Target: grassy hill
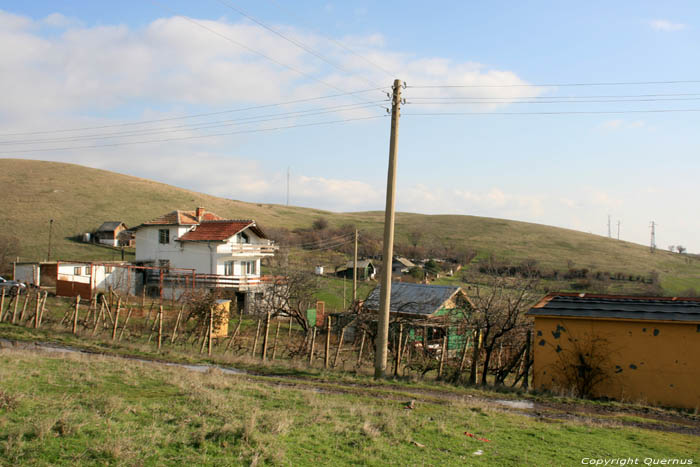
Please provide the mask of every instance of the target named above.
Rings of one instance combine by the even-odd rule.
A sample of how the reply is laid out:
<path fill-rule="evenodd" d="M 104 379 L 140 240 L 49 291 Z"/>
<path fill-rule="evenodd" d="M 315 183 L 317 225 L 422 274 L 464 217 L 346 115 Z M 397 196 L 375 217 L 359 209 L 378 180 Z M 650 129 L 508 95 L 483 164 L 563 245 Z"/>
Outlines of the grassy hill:
<path fill-rule="evenodd" d="M 379 233 L 383 230 L 383 212 L 338 213 L 298 207 L 250 203 L 211 196 L 144 179 L 71 164 L 13 159 L 0 159 L 0 208 L 1 234 L 17 237 L 21 242 L 21 258 L 27 260 L 46 259 L 49 219 L 54 219 L 52 257 L 63 259 L 109 259 L 118 257 L 118 252 L 97 246 L 78 243 L 70 239 L 81 233 L 95 230 L 103 221 L 118 220 L 132 226 L 174 209 L 191 209 L 202 206 L 224 217 L 237 218 L 253 218 L 263 227 L 309 227 L 316 218 L 324 217 L 332 227 L 351 223 L 363 230 Z M 690 288 L 700 291 L 700 260 L 693 256 L 675 254 L 660 250 L 652 255 L 645 246 L 571 230 L 515 221 L 471 216 L 398 213 L 396 217 L 397 242 L 408 242 L 409 233 L 423 231 L 421 242 L 440 241 L 447 245 L 466 246 L 479 252 L 477 259 L 492 255 L 514 264 L 527 259 L 535 259 L 541 267 L 566 270 L 571 266 L 593 270 L 648 275 L 652 270 L 659 273 L 664 290 L 671 295 Z"/>

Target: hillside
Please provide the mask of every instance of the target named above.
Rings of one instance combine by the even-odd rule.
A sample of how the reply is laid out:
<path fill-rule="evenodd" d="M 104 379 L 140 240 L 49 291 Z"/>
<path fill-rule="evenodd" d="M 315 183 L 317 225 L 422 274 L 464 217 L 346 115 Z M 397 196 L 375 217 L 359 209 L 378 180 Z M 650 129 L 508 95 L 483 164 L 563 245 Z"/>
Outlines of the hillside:
<path fill-rule="evenodd" d="M 52 258 L 65 259 L 106 259 L 116 257 L 119 253 L 109 249 L 77 243 L 70 239 L 81 233 L 94 230 L 104 221 L 121 220 L 131 227 L 173 209 L 191 209 L 202 206 L 227 218 L 253 218 L 263 227 L 308 227 L 317 217 L 324 217 L 332 227 L 351 223 L 363 230 L 380 233 L 383 227 L 383 212 L 336 213 L 306 208 L 250 203 L 211 196 L 144 179 L 71 164 L 13 159 L 0 159 L 0 218 L 3 226 L 2 235 L 18 237 L 21 242 L 21 258 L 27 261 L 46 258 L 49 219 L 54 218 Z M 478 252 L 478 259 L 494 255 L 514 264 L 527 259 L 535 259 L 541 267 L 566 270 L 571 266 L 593 270 L 647 275 L 652 271 L 658 271 L 665 292 L 672 294 L 691 288 L 700 289 L 700 260 L 693 256 L 674 254 L 660 250 L 653 254 L 644 246 L 571 230 L 515 221 L 471 216 L 398 213 L 396 217 L 397 242 L 408 242 L 409 233 L 422 231 L 421 243 L 439 241 L 446 245 L 466 246 Z"/>

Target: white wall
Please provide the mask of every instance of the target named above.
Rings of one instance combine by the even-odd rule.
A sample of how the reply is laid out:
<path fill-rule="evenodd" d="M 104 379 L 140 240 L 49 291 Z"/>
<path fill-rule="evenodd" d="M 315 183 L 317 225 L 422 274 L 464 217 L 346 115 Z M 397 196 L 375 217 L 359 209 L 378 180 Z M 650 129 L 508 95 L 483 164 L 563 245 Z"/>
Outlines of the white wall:
<path fill-rule="evenodd" d="M 63 280 L 89 284 L 91 281 L 90 270 L 91 266 L 89 264 L 81 263 L 59 263 L 58 267 L 57 276 L 57 280 Z M 80 274 L 75 274 L 75 268 L 80 268 Z M 87 267 L 87 275 L 85 272 Z"/>

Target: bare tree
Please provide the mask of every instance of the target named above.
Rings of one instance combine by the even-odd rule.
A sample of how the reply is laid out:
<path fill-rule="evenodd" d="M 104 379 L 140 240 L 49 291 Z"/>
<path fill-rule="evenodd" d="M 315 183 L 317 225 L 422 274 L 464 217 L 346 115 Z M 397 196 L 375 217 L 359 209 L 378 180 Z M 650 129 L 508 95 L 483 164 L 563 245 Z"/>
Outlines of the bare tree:
<path fill-rule="evenodd" d="M 558 360 L 553 371 L 562 389 L 573 392 L 577 397 L 586 398 L 593 396 L 596 388 L 601 384 L 612 377 L 612 370 L 609 358 L 616 353 L 610 347 L 610 343 L 606 337 L 586 335 L 579 337 L 572 335 L 566 348 L 557 347 Z"/>
<path fill-rule="evenodd" d="M 481 337 L 483 356 L 481 379 L 480 383 L 485 386 L 489 372 L 496 373 L 496 383 L 503 383 L 508 374 L 516 367 L 517 362 L 521 359 L 526 347 L 525 336 L 532 324 L 523 316 L 537 298 L 535 287 L 538 279 L 529 276 L 509 277 L 492 271 L 481 284 L 473 286 L 469 295 L 473 305 L 473 312 L 466 318 L 471 326 L 478 331 Z M 493 353 L 498 348 L 502 358 L 504 348 L 506 359 L 500 358 L 496 366 L 492 362 Z M 470 379 L 475 382 L 474 374 Z"/>
<path fill-rule="evenodd" d="M 294 268 L 281 268 L 276 270 L 272 280 L 267 286 L 259 303 L 259 309 L 263 312 L 270 312 L 275 316 L 288 316 L 295 320 L 307 334 L 311 326 L 306 317 L 306 311 L 314 306 L 316 302 L 315 294 L 319 288 L 318 277 L 310 273 Z"/>

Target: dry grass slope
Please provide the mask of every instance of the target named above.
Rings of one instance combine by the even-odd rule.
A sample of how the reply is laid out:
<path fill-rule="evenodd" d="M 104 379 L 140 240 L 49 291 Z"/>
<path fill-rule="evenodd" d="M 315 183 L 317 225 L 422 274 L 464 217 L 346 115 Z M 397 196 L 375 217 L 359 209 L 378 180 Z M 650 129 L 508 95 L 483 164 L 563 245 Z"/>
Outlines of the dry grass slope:
<path fill-rule="evenodd" d="M 307 227 L 318 217 L 325 217 L 332 227 L 352 223 L 362 229 L 379 233 L 383 227 L 383 212 L 336 213 L 306 208 L 250 203 L 207 195 L 144 179 L 71 164 L 13 159 L 0 159 L 0 217 L 3 227 L 2 234 L 17 236 L 22 240 L 22 256 L 26 259 L 44 259 L 46 250 L 49 219 L 54 218 L 54 257 L 66 259 L 110 258 L 115 252 L 92 246 L 79 244 L 66 239 L 79 233 L 94 230 L 105 220 L 121 220 L 131 227 L 172 209 L 192 209 L 197 206 L 203 206 L 225 217 L 256 219 L 262 227 Z M 673 295 L 691 287 L 700 291 L 700 262 L 697 258 L 660 251 L 652 255 L 645 246 L 576 231 L 529 223 L 471 216 L 398 213 L 396 222 L 397 240 L 407 242 L 409 233 L 418 230 L 423 232 L 422 243 L 441 242 L 447 245 L 462 245 L 477 250 L 480 258 L 492 255 L 515 263 L 527 259 L 536 259 L 542 266 L 565 270 L 570 261 L 578 268 L 646 275 L 653 271 L 659 272 L 665 290 Z"/>

